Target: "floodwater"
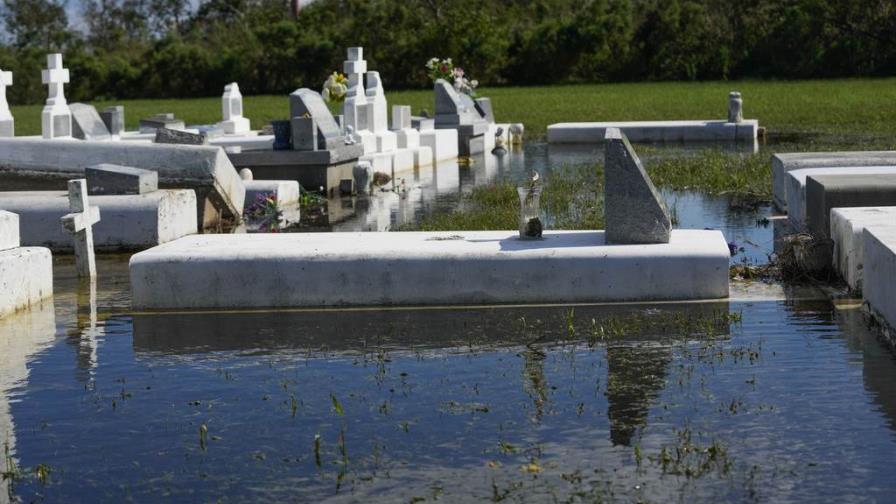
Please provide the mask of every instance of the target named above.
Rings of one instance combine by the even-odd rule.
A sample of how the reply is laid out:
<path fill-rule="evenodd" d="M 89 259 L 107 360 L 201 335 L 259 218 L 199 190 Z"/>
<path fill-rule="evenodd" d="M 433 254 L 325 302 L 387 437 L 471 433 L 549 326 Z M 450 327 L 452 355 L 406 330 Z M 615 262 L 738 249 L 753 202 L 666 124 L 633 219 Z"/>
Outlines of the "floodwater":
<path fill-rule="evenodd" d="M 488 307 L 449 309 L 130 314 L 125 258 L 102 256 L 98 286 L 76 281 L 70 259 L 56 260 L 57 295 L 53 304 L 0 322 L 0 427 L 8 453 L 0 463 L 6 477 L 0 501 L 93 502 L 130 500 L 148 502 L 332 501 L 599 500 L 644 501 L 888 501 L 896 489 L 891 473 L 896 461 L 896 362 L 874 337 L 857 305 L 846 299 L 835 304 L 815 289 L 786 290 L 780 286 L 737 284 L 728 302 L 554 307 Z"/>
<path fill-rule="evenodd" d="M 836 299 L 816 288 L 733 282 L 731 299 L 723 302 L 601 305 L 199 313 L 133 313 L 130 308 L 126 255 L 99 257 L 99 281 L 94 285 L 76 280 L 71 257 L 54 258 L 56 299 L 27 313 L 0 320 L 0 502 L 225 502 L 620 501 L 624 502 L 775 501 L 888 502 L 896 492 L 896 359 L 878 340 L 856 300 Z M 366 200 L 341 200 L 341 215 L 330 202 L 331 229 L 390 229 L 429 213 L 450 210 L 464 192 L 502 176 L 520 181 L 532 171 L 594 161 L 599 152 L 561 151 L 533 143 L 502 158 L 406 175 L 403 190 L 384 192 Z M 770 207 L 733 211 L 729 200 L 687 192 L 663 192 L 680 228 L 717 228 L 742 249 L 732 260 L 763 263 L 773 248 Z"/>

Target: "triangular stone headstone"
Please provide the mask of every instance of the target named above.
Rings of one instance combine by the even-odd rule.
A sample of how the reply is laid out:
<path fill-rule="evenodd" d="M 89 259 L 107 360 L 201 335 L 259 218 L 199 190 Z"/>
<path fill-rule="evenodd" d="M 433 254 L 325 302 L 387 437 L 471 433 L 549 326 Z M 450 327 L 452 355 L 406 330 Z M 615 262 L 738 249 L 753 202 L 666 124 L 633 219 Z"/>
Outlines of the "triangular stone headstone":
<path fill-rule="evenodd" d="M 617 128 L 607 128 L 605 135 L 605 198 L 606 237 L 607 243 L 618 244 L 653 244 L 670 242 L 671 221 L 663 201 L 625 135 Z"/>

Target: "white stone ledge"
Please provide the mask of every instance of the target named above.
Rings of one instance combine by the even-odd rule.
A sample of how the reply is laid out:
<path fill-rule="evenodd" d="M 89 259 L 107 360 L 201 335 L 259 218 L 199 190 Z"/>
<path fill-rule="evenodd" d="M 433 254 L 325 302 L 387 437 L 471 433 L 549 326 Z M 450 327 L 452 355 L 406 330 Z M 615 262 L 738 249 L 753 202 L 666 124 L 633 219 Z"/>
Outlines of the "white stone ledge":
<path fill-rule="evenodd" d="M 675 230 L 668 245 L 605 245 L 603 231 L 547 232 L 543 241 L 520 241 L 517 231 L 289 234 L 249 235 L 199 235 L 187 237 L 135 254 L 129 264 L 134 309 L 224 309 L 293 307 L 435 305 L 591 302 L 718 299 L 728 297 L 729 250 L 719 231 Z"/>
<path fill-rule="evenodd" d="M 787 210 L 787 175 L 790 171 L 809 168 L 824 168 L 874 166 L 881 166 L 896 165 L 896 151 L 846 151 L 840 152 L 779 153 L 772 156 L 773 197 L 775 205 L 782 210 Z"/>
<path fill-rule="evenodd" d="M 101 220 L 93 226 L 94 246 L 99 251 L 141 250 L 197 232 L 197 208 L 195 191 L 187 189 L 175 190 L 161 190 L 139 195 L 89 195 L 90 204 L 99 207 Z M 72 251 L 72 235 L 65 231 L 60 221 L 61 217 L 69 212 L 68 194 L 64 191 L 15 191 L 11 192 L 0 192 L 0 207 L 19 214 L 21 243 L 27 246 L 44 246 L 56 251 Z"/>
<path fill-rule="evenodd" d="M 850 208 L 835 208 L 831 210 L 830 219 L 831 226 L 830 236 L 833 241 L 833 266 L 852 289 L 862 290 L 864 243 L 863 231 L 865 227 L 880 225 L 896 225 L 896 207 L 852 207 Z"/>
<path fill-rule="evenodd" d="M 688 120 L 686 121 L 648 121 L 560 123 L 549 125 L 547 129 L 547 139 L 549 143 L 602 143 L 607 128 L 619 128 L 631 142 L 674 142 L 705 141 L 756 141 L 758 134 L 758 120 L 745 120 L 740 123 L 731 123 L 721 120 Z"/>
<path fill-rule="evenodd" d="M 809 176 L 836 175 L 869 175 L 896 174 L 896 166 L 848 166 L 841 167 L 806 168 L 785 172 L 785 198 L 789 221 L 795 230 L 804 232 L 806 225 L 806 181 Z"/>
<path fill-rule="evenodd" d="M 888 331 L 892 338 L 896 336 L 896 225 L 872 225 L 864 228 L 863 233 L 864 250 L 863 257 L 863 295 L 872 313 L 888 326 Z"/>
<path fill-rule="evenodd" d="M 20 247 L 0 252 L 0 318 L 20 310 L 25 309 L 53 295 L 52 255 L 49 249 L 37 247 Z"/>

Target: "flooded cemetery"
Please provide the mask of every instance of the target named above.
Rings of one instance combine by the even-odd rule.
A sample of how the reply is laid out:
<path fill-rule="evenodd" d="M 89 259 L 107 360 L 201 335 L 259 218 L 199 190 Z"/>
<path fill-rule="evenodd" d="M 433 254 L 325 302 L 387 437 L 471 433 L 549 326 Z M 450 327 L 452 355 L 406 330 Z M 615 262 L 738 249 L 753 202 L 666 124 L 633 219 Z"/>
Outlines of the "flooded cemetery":
<path fill-rule="evenodd" d="M 717 114 L 701 119 L 553 123 L 538 131 L 522 123 L 526 111 L 499 108 L 463 75 L 436 58 L 425 65 L 434 77 L 425 110 L 388 101 L 380 73 L 368 67 L 362 47 L 347 48 L 343 67 L 319 89 L 298 88 L 281 101 L 280 120 L 250 121 L 238 82 L 225 85 L 219 123 L 189 124 L 173 109 L 128 121 L 128 107 L 67 103 L 64 89 L 74 78 L 58 53 L 48 55 L 42 77 L 48 92 L 39 135 L 19 134 L 5 97 L 13 75 L 0 70 L 0 503 L 27 502 L 584 501 L 663 502 L 722 501 L 888 501 L 896 489 L 891 473 L 896 459 L 896 290 L 896 161 L 892 133 L 815 134 L 776 130 L 752 118 L 749 92 L 716 96 Z"/>

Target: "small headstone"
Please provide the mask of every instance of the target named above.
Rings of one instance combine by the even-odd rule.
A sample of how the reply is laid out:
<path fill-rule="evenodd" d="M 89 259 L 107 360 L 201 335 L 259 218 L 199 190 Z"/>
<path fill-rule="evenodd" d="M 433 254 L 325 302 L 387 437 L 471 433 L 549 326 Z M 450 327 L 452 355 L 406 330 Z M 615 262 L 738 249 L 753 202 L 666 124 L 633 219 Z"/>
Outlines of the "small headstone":
<path fill-rule="evenodd" d="M 273 150 L 291 150 L 291 120 L 275 120 L 270 123 L 273 135 L 274 135 Z"/>
<path fill-rule="evenodd" d="M 175 144 L 198 145 L 208 145 L 208 136 L 204 133 L 197 134 L 183 131 L 164 128 L 157 128 L 154 143 Z"/>
<path fill-rule="evenodd" d="M 125 130 L 124 106 L 111 106 L 104 109 L 100 114 L 102 120 L 110 134 L 116 136 L 120 136 Z"/>
<path fill-rule="evenodd" d="M 10 212 L 0 210 L 0 251 L 16 248 L 20 247 L 19 215 Z"/>
<path fill-rule="evenodd" d="M 291 133 L 293 150 L 302 151 L 317 151 L 319 146 L 318 137 L 318 129 L 316 121 L 313 117 L 293 117 L 291 121 Z"/>
<path fill-rule="evenodd" d="M 319 133 L 318 138 L 318 150 L 333 150 L 344 144 L 344 138 L 342 129 L 336 122 L 321 96 L 315 91 L 305 88 L 301 88 L 290 94 L 289 98 L 291 118 L 310 117 L 314 119 Z"/>
<path fill-rule="evenodd" d="M 100 221 L 99 207 L 89 205 L 86 179 L 77 179 L 68 181 L 69 205 L 70 213 L 62 217 L 61 221 L 65 229 L 73 235 L 73 242 L 78 275 L 83 277 L 96 278 L 95 256 L 93 244 L 92 226 Z"/>
<path fill-rule="evenodd" d="M 733 91 L 729 94 L 728 113 L 728 123 L 739 123 L 743 122 L 743 117 L 742 108 L 743 104 L 742 100 L 741 93 Z"/>
<path fill-rule="evenodd" d="M 233 82 L 225 86 L 224 92 L 222 96 L 222 122 L 219 124 L 226 134 L 235 134 L 248 133 L 251 129 L 249 119 L 243 116 L 243 98 L 241 94 L 237 83 Z"/>
<path fill-rule="evenodd" d="M 174 113 L 164 113 L 146 118 L 140 119 L 139 124 L 140 133 L 151 133 L 160 128 L 176 129 L 179 130 L 185 129 L 185 125 L 184 121 L 175 118 Z"/>
<path fill-rule="evenodd" d="M 64 95 L 64 84 L 69 82 L 70 78 L 69 70 L 63 67 L 62 56 L 59 52 L 47 56 L 47 69 L 42 70 L 42 83 L 48 86 L 48 98 L 41 114 L 42 135 L 46 139 L 72 137 L 72 122 L 71 113 Z"/>
<path fill-rule="evenodd" d="M 11 71 L 4 71 L 0 68 L 0 138 L 10 137 L 14 137 L 14 119 L 9 108 L 5 89 L 13 84 L 13 75 Z"/>
<path fill-rule="evenodd" d="M 435 115 L 435 121 L 437 125 L 451 125 L 455 126 L 464 125 L 470 125 L 476 122 L 483 122 L 476 110 L 475 104 L 469 96 L 458 93 L 452 85 L 442 79 L 438 79 L 434 85 L 436 102 Z"/>
<path fill-rule="evenodd" d="M 627 138 L 618 128 L 607 128 L 605 136 L 605 190 L 604 200 L 606 224 L 606 241 L 611 244 L 653 244 L 669 242 L 671 230 L 671 221 L 662 199 L 643 167 Z"/>
<path fill-rule="evenodd" d="M 111 164 L 100 164 L 86 168 L 86 180 L 89 195 L 122 195 L 145 194 L 158 190 L 158 173 L 154 171 Z"/>
<path fill-rule="evenodd" d="M 111 135 L 105 124 L 93 105 L 81 103 L 74 103 L 69 106 L 72 114 L 72 128 L 74 137 L 83 140 L 107 140 L 111 139 Z"/>
<path fill-rule="evenodd" d="M 476 98 L 474 101 L 476 109 L 482 119 L 491 124 L 495 124 L 495 120 L 491 103 L 490 98 L 486 97 L 482 97 L 480 98 Z"/>

